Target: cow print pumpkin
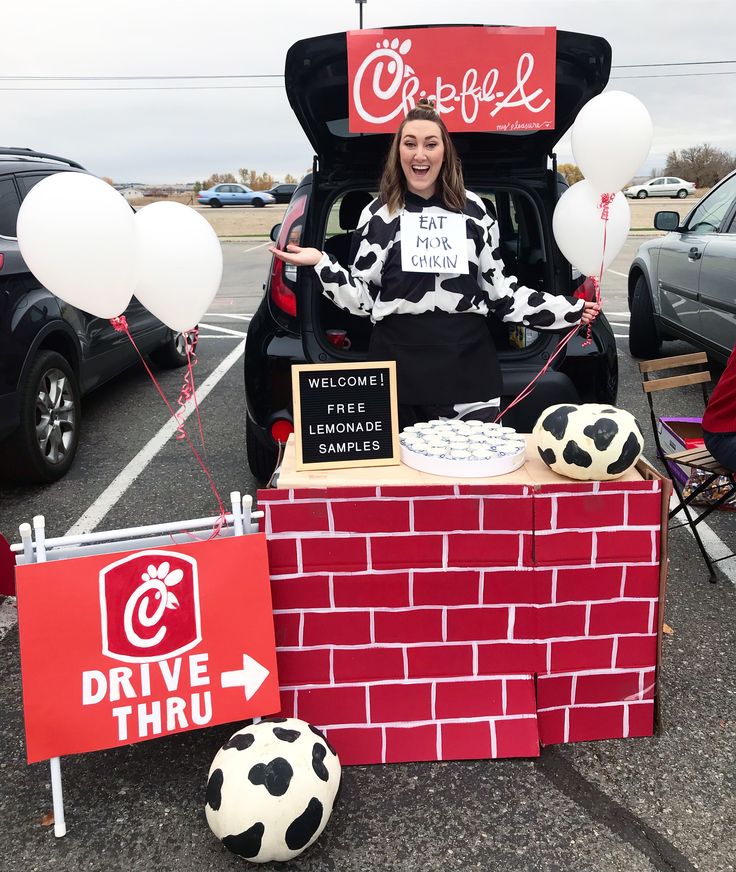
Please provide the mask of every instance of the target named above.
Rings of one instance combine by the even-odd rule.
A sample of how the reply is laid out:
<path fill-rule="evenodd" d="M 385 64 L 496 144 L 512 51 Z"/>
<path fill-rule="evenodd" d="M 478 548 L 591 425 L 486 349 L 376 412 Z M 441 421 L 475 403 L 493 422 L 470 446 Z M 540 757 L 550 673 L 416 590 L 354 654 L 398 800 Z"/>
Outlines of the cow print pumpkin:
<path fill-rule="evenodd" d="M 643 450 L 643 437 L 637 421 L 630 412 L 601 404 L 585 404 L 581 405 L 559 404 L 548 408 L 542 413 L 533 430 L 539 455 L 546 465 L 555 472 L 573 479 L 600 481 L 619 478 L 637 462 Z"/>
<path fill-rule="evenodd" d="M 337 755 L 321 732 L 307 723 L 298 719 L 270 718 L 244 728 L 234 734 L 217 753 L 210 768 L 206 796 L 205 813 L 210 828 L 230 851 L 252 862 L 260 863 L 289 860 L 297 856 L 317 839 L 329 820 L 341 779 L 341 767 Z"/>

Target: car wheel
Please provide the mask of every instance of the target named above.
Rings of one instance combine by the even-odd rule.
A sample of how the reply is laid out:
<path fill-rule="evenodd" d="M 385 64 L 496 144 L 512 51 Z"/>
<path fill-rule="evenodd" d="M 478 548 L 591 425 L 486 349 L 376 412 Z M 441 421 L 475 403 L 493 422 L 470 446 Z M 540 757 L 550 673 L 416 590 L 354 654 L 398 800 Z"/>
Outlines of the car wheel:
<path fill-rule="evenodd" d="M 255 478 L 261 483 L 267 483 L 273 474 L 278 460 L 278 452 L 276 448 L 271 450 L 260 441 L 254 431 L 254 426 L 247 415 L 246 418 L 246 445 L 248 464 Z"/>
<path fill-rule="evenodd" d="M 40 351 L 19 386 L 21 419 L 19 428 L 5 441 L 0 452 L 0 469 L 5 477 L 21 482 L 53 482 L 66 474 L 72 463 L 78 446 L 80 425 L 80 395 L 77 377 L 68 361 L 55 351 Z"/>
<path fill-rule="evenodd" d="M 258 198 L 252 201 L 252 205 L 257 208 L 262 208 L 265 204 L 265 203 L 262 199 Z"/>
<path fill-rule="evenodd" d="M 219 208 L 223 205 L 222 204 L 219 200 L 215 199 L 211 199 L 213 200 L 210 200 L 209 205 L 213 208 Z"/>
<path fill-rule="evenodd" d="M 687 190 L 683 189 L 680 189 L 677 193 L 677 198 L 682 199 L 686 198 L 688 194 Z"/>
<path fill-rule="evenodd" d="M 151 358 L 160 366 L 164 368 L 179 368 L 187 365 L 188 360 L 185 342 L 189 343 L 189 353 L 190 357 L 196 351 L 196 340 L 194 336 L 191 332 L 187 334 L 186 341 L 183 333 L 179 333 L 169 332 L 165 343 L 151 353 Z"/>
<path fill-rule="evenodd" d="M 645 359 L 657 357 L 661 350 L 661 341 L 656 327 L 650 291 L 645 276 L 640 276 L 636 283 L 632 300 L 629 333 L 629 349 L 632 356 Z"/>
<path fill-rule="evenodd" d="M 637 192 L 636 197 L 636 198 L 641 199 L 646 199 L 648 195 L 646 191 L 645 190 L 641 190 Z"/>

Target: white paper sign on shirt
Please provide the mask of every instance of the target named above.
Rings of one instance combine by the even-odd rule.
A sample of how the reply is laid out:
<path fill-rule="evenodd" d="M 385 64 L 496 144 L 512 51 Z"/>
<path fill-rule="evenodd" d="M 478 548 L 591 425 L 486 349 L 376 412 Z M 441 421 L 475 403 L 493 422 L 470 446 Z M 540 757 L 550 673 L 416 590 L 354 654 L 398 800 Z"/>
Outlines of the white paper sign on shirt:
<path fill-rule="evenodd" d="M 401 240 L 402 270 L 406 272 L 463 274 L 469 273 L 468 258 L 468 241 L 466 235 L 466 223 L 464 215 L 442 211 L 426 212 L 404 212 L 400 218 Z"/>

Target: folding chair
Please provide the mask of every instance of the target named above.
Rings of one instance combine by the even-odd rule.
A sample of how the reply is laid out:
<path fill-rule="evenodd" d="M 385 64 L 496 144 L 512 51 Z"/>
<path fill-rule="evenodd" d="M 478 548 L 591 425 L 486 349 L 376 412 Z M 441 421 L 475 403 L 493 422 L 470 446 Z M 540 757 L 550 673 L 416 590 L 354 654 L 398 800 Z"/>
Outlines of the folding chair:
<path fill-rule="evenodd" d="M 714 564 L 735 555 L 730 554 L 714 559 L 709 556 L 698 531 L 698 526 L 714 511 L 736 494 L 736 474 L 720 465 L 704 446 L 668 454 L 663 451 L 659 435 L 658 420 L 654 410 L 653 393 L 700 383 L 705 407 L 708 401 L 707 383 L 711 380 L 710 372 L 702 366 L 707 364 L 707 355 L 703 352 L 639 362 L 639 369 L 642 376 L 642 386 L 648 401 L 657 453 L 673 483 L 679 502 L 669 512 L 669 521 L 682 510 L 687 520 L 668 529 L 672 530 L 688 525 L 693 534 L 707 566 L 711 583 L 716 581 Z M 728 488 L 718 500 L 708 505 L 699 514 L 691 515 L 690 506 L 720 475 L 728 479 Z M 675 463 L 695 471 L 702 471 L 705 475 L 703 482 L 693 488 L 687 497 L 683 498 L 683 485 L 674 473 Z M 651 373 L 683 368 L 681 367 L 696 367 L 696 369 L 679 375 L 666 377 L 651 377 Z"/>

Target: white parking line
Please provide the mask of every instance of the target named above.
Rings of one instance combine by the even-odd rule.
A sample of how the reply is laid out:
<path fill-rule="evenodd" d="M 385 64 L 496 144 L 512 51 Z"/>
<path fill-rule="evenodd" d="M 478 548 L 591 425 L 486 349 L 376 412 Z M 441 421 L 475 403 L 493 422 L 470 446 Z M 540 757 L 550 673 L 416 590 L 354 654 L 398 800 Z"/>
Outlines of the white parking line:
<path fill-rule="evenodd" d="M 67 537 L 93 531 L 160 451 L 165 446 L 177 429 L 177 422 L 170 418 L 117 476 L 66 533 Z M 196 392 L 197 403 L 201 405 L 205 398 L 242 356 L 245 342 L 240 342 L 236 348 L 222 361 Z M 185 421 L 195 410 L 195 403 L 193 398 L 185 406 L 181 417 Z"/>
<path fill-rule="evenodd" d="M 247 333 L 240 331 L 236 331 L 229 328 L 222 327 L 218 325 L 208 324 L 201 322 L 197 325 L 201 328 L 205 328 L 220 333 L 244 338 Z"/>
<path fill-rule="evenodd" d="M 243 253 L 249 253 L 256 250 L 267 246 L 274 245 L 273 241 L 270 239 L 263 243 L 243 250 Z"/>
<path fill-rule="evenodd" d="M 208 319 L 217 318 L 221 318 L 248 321 L 252 320 L 253 315 L 247 314 L 238 314 L 215 312 L 209 312 L 205 315 Z"/>
<path fill-rule="evenodd" d="M 198 337 L 198 341 L 209 340 L 214 340 L 237 341 L 240 337 L 238 336 L 224 335 L 202 334 L 200 333 Z"/>
<path fill-rule="evenodd" d="M 628 275 L 624 273 L 619 272 L 610 268 L 604 271 L 621 277 L 628 278 Z"/>
<path fill-rule="evenodd" d="M 698 524 L 698 530 L 704 545 L 710 557 L 716 559 L 729 555 L 733 552 L 708 525 L 705 522 Z M 729 580 L 732 584 L 736 584 L 736 562 L 724 560 L 718 564 L 718 568 Z M 677 495 L 673 492 L 670 502 L 670 509 L 674 508 L 678 501 Z M 685 520 L 684 513 L 679 513 L 675 518 L 679 521 L 681 517 Z M 688 525 L 687 530 L 694 539 L 692 531 Z M 696 510 L 695 514 L 699 514 Z"/>

